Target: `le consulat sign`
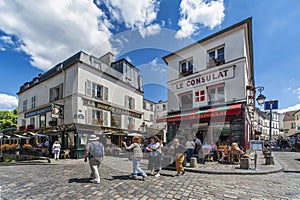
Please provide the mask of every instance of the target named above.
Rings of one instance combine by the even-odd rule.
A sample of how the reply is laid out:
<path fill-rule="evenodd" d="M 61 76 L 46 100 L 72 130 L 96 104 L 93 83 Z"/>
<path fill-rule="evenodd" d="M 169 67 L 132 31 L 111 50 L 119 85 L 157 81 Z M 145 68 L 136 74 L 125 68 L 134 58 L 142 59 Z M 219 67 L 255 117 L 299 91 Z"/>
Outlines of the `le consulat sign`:
<path fill-rule="evenodd" d="M 235 65 L 225 68 L 216 70 L 211 72 L 203 73 L 198 74 L 198 75 L 191 78 L 186 79 L 182 81 L 177 82 L 173 84 L 173 88 L 176 90 L 182 90 L 186 89 L 203 85 L 205 85 L 234 77 L 234 69 Z"/>

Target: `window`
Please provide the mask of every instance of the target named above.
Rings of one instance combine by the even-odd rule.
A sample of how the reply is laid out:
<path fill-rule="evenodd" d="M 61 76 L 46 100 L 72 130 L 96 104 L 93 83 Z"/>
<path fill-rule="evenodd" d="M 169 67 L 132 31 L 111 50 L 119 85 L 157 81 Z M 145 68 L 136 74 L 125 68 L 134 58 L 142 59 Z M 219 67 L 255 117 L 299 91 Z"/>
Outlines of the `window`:
<path fill-rule="evenodd" d="M 186 92 L 188 93 L 183 93 L 178 95 L 180 100 L 180 105 L 181 109 L 189 109 L 193 107 L 193 101 L 192 92 Z"/>
<path fill-rule="evenodd" d="M 111 116 L 111 126 L 114 127 L 121 128 L 121 115 L 119 114 L 112 113 Z"/>
<path fill-rule="evenodd" d="M 166 109 L 166 105 L 164 103 L 163 105 L 163 111 L 167 110 Z"/>
<path fill-rule="evenodd" d="M 92 120 L 93 118 L 92 123 L 94 125 L 100 125 L 107 126 L 108 124 L 108 113 L 104 111 L 100 110 L 92 110 Z"/>
<path fill-rule="evenodd" d="M 184 60 L 179 63 L 180 67 L 179 65 L 180 69 L 179 70 L 181 75 L 185 76 L 189 75 L 193 73 L 193 60 L 191 59 L 187 59 L 189 60 Z"/>
<path fill-rule="evenodd" d="M 153 122 L 154 120 L 154 118 L 153 114 L 150 114 L 150 121 Z"/>
<path fill-rule="evenodd" d="M 143 105 L 143 109 L 146 109 L 146 102 L 144 100 Z"/>
<path fill-rule="evenodd" d="M 101 100 L 103 100 L 107 101 L 108 99 L 108 88 L 101 85 L 99 85 L 95 83 L 93 83 L 92 88 L 92 97 L 97 98 Z"/>
<path fill-rule="evenodd" d="M 208 104 L 213 104 L 224 103 L 225 101 L 224 88 L 224 84 L 220 84 L 220 85 L 213 86 L 209 86 L 207 90 L 208 90 Z"/>
<path fill-rule="evenodd" d="M 209 62 L 208 67 L 212 67 L 221 65 L 225 63 L 225 52 L 224 47 L 220 47 L 222 48 L 219 48 L 212 50 L 208 52 Z"/>
<path fill-rule="evenodd" d="M 36 106 L 36 98 L 34 95 L 31 99 L 31 109 L 34 109 Z"/>
<path fill-rule="evenodd" d="M 205 91 L 203 90 L 199 91 L 196 91 L 195 94 L 195 102 L 198 102 L 206 100 L 205 99 Z"/>
<path fill-rule="evenodd" d="M 23 112 L 26 111 L 27 111 L 27 100 L 24 100 L 23 103 Z"/>
<path fill-rule="evenodd" d="M 30 119 L 30 125 L 35 125 L 35 118 L 33 117 L 31 118 Z"/>
<path fill-rule="evenodd" d="M 133 130 L 135 125 L 135 121 L 133 117 L 127 117 L 127 129 L 132 130 Z"/>
<path fill-rule="evenodd" d="M 25 127 L 26 125 L 26 120 L 24 119 L 23 118 L 21 123 L 23 124 L 21 125 Z"/>
<path fill-rule="evenodd" d="M 135 109 L 135 99 L 134 98 L 129 96 L 125 96 L 125 108 L 130 109 Z"/>
<path fill-rule="evenodd" d="M 291 128 L 294 129 L 296 128 L 296 123 L 292 122 L 291 124 Z"/>
<path fill-rule="evenodd" d="M 62 98 L 62 94 L 63 94 L 62 92 L 63 88 L 63 84 L 61 84 L 58 86 L 50 89 L 50 102 L 52 102 Z"/>
<path fill-rule="evenodd" d="M 42 128 L 46 127 L 46 115 L 40 115 L 40 128 Z"/>

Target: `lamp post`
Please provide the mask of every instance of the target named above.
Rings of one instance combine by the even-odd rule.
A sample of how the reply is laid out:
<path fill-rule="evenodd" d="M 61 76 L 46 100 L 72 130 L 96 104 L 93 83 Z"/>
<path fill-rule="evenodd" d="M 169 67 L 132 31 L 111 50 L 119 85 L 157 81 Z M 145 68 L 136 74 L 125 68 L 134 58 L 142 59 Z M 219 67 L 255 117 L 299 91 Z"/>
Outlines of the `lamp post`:
<path fill-rule="evenodd" d="M 269 160 L 267 157 L 266 164 L 274 164 L 274 162 L 272 156 L 272 111 L 273 103 L 275 102 L 271 101 L 265 102 L 266 97 L 262 94 L 262 92 L 264 89 L 264 87 L 260 86 L 253 88 L 256 89 L 260 92 L 257 98 L 256 99 L 257 102 L 260 106 L 267 103 L 269 104 L 270 108 L 269 107 L 270 113 L 269 134 Z M 266 105 L 265 106 L 266 108 Z"/>

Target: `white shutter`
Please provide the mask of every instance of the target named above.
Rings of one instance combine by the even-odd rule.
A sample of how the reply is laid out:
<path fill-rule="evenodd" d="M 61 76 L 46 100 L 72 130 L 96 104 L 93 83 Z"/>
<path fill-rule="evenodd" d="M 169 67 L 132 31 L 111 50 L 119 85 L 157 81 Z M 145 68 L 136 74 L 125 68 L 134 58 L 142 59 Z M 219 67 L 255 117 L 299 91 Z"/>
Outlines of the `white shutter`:
<path fill-rule="evenodd" d="M 92 116 L 93 118 L 92 113 L 92 109 L 91 108 L 87 108 L 87 124 L 92 124 Z"/>
<path fill-rule="evenodd" d="M 129 108 L 128 104 L 129 106 L 128 100 L 128 96 L 125 95 L 124 100 L 124 105 L 125 103 L 124 107 L 127 108 Z"/>
<path fill-rule="evenodd" d="M 104 111 L 103 112 L 103 124 L 104 126 L 108 126 L 108 113 Z"/>
<path fill-rule="evenodd" d="M 108 101 L 108 88 L 106 87 L 104 87 L 104 100 L 107 101 Z"/>
<path fill-rule="evenodd" d="M 85 95 L 90 96 L 91 96 L 91 81 L 87 80 L 86 79 L 85 86 Z"/>
<path fill-rule="evenodd" d="M 132 98 L 132 109 L 135 109 L 135 98 Z"/>

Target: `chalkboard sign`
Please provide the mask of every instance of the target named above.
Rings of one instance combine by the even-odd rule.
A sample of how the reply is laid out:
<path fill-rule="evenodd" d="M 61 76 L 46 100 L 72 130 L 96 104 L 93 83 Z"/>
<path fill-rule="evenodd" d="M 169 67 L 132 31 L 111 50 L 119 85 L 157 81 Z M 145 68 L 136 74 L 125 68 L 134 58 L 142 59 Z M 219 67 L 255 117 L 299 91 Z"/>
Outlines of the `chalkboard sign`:
<path fill-rule="evenodd" d="M 264 141 L 255 140 L 251 140 L 250 143 L 250 149 L 258 151 L 262 151 L 263 150 L 264 142 Z"/>

